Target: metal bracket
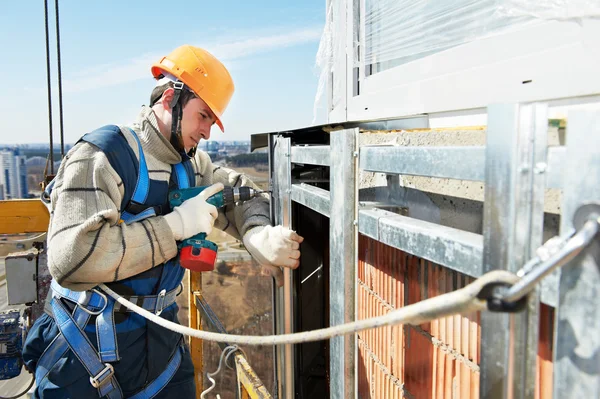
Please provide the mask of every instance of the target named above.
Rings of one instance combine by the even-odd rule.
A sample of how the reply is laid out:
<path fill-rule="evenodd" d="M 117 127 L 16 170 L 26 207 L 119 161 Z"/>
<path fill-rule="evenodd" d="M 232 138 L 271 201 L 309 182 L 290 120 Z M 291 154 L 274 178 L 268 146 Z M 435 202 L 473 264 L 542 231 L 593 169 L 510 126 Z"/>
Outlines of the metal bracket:
<path fill-rule="evenodd" d="M 576 211 L 573 217 L 573 225 L 577 230 L 581 230 L 587 221 L 594 220 L 598 221 L 600 224 L 600 202 L 588 202 L 580 206 Z"/>
<path fill-rule="evenodd" d="M 478 299 L 485 300 L 487 301 L 487 307 L 489 311 L 493 312 L 514 313 L 522 311 L 526 307 L 527 301 L 527 295 L 514 302 L 507 301 L 503 299 L 503 293 L 512 285 L 501 282 L 490 282 L 483 287 L 477 296 Z"/>

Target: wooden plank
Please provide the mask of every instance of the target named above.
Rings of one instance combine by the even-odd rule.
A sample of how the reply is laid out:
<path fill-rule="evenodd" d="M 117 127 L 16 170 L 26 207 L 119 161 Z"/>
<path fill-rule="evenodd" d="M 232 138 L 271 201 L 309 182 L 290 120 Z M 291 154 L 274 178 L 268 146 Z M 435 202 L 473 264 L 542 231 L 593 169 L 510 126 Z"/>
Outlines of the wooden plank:
<path fill-rule="evenodd" d="M 0 201 L 0 234 L 38 233 L 42 233 L 48 231 L 49 219 L 49 214 L 47 208 L 41 200 L 37 199 L 25 199 L 21 200 L 10 200 Z"/>

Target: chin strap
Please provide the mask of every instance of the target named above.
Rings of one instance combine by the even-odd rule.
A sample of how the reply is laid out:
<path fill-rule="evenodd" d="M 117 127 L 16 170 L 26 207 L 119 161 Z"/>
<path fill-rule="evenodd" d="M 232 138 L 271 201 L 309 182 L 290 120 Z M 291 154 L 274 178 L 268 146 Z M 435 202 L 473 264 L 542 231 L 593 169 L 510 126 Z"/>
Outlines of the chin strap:
<path fill-rule="evenodd" d="M 187 152 L 185 150 L 181 129 L 181 122 L 183 111 L 183 106 L 179 100 L 182 92 L 185 88 L 184 82 L 176 81 L 174 84 L 174 96 L 170 104 L 172 111 L 172 121 L 170 141 L 176 151 L 180 153 L 183 159 L 193 157 L 196 152 L 197 146 L 195 146 Z"/>

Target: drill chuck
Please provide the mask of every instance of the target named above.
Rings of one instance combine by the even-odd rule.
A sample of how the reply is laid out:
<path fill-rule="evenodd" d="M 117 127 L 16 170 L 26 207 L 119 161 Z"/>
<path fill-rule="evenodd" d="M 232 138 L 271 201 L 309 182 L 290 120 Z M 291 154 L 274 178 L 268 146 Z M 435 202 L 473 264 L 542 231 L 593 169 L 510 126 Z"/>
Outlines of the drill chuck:
<path fill-rule="evenodd" d="M 252 199 L 262 192 L 257 191 L 250 187 L 232 187 L 228 186 L 223 189 L 223 199 L 224 205 L 228 205 L 237 203 L 241 201 L 243 202 Z"/>

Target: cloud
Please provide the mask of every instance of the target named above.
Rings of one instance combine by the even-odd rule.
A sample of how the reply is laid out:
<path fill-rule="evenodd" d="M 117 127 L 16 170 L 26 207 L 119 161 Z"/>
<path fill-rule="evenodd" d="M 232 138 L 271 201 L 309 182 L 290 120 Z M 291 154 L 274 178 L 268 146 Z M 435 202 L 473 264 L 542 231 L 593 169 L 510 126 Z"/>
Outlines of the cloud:
<path fill-rule="evenodd" d="M 101 88 L 139 80 L 144 78 L 148 78 L 149 74 L 150 65 L 157 60 L 160 56 L 156 55 L 147 55 L 131 59 L 119 64 L 108 64 L 101 68 L 95 68 L 82 72 L 76 77 L 63 80 L 63 92 L 68 93 L 79 92 Z"/>
<path fill-rule="evenodd" d="M 322 32 L 322 27 L 316 27 L 297 30 L 281 34 L 276 34 L 234 41 L 214 46 L 208 49 L 217 57 L 226 61 L 242 58 L 270 51 L 316 41 L 320 39 Z"/>
<path fill-rule="evenodd" d="M 275 50 L 317 41 L 321 38 L 322 27 L 313 27 L 294 30 L 283 33 L 266 34 L 250 38 L 237 39 L 215 44 L 206 49 L 228 64 L 228 68 L 235 67 L 235 60 L 245 58 Z M 63 89 L 65 93 L 81 92 L 135 81 L 148 78 L 150 65 L 165 54 L 164 53 L 146 54 L 118 63 L 107 64 L 100 67 L 96 66 L 82 71 L 75 76 L 63 80 Z"/>

